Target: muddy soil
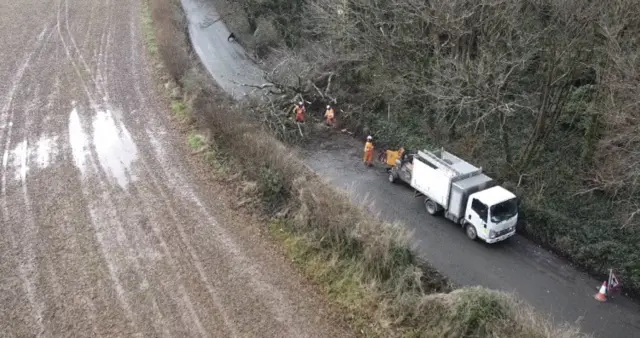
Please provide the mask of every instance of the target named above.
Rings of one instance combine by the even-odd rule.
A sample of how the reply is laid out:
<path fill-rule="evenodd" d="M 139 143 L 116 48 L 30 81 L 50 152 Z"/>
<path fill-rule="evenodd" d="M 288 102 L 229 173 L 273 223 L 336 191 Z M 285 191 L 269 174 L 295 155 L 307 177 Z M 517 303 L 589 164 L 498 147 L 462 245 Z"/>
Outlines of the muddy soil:
<path fill-rule="evenodd" d="M 261 236 L 257 226 L 228 210 L 228 197 L 192 155 L 170 114 L 169 105 L 159 93 L 145 48 L 142 26 L 142 0 L 5 0 L 0 5 L 0 57 L 0 155 L 2 159 L 0 170 L 0 317 L 2 336 L 23 337 L 37 336 L 254 337 L 328 337 L 349 336 L 312 286 Z"/>

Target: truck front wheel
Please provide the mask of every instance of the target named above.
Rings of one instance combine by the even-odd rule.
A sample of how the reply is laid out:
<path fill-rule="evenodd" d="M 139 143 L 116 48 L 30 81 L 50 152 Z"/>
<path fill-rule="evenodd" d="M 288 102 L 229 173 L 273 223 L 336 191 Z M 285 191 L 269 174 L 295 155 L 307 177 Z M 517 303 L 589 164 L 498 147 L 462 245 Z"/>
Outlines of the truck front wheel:
<path fill-rule="evenodd" d="M 390 183 L 395 183 L 396 179 L 396 177 L 392 171 L 390 170 L 388 175 L 388 179 Z"/>
<path fill-rule="evenodd" d="M 469 239 L 474 240 L 477 238 L 477 233 L 475 227 L 471 224 L 466 224 L 466 226 L 465 231 Z"/>
<path fill-rule="evenodd" d="M 425 199 L 425 207 L 427 212 L 431 215 L 435 215 L 438 213 L 439 209 L 437 204 L 433 201 L 429 199 Z"/>

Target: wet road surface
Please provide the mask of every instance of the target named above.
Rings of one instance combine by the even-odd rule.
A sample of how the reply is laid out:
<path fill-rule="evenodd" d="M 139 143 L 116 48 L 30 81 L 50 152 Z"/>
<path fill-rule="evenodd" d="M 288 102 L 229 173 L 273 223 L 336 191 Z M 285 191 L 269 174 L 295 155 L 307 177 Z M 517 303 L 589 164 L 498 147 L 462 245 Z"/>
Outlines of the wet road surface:
<path fill-rule="evenodd" d="M 390 183 L 383 168 L 367 168 L 361 163 L 363 143 L 349 136 L 332 133 L 320 144 L 315 144 L 302 151 L 308 165 L 335 185 L 347 191 L 353 200 L 389 222 L 400 221 L 413 233 L 414 244 L 420 255 L 424 257 L 440 271 L 460 285 L 481 285 L 493 289 L 514 292 L 541 311 L 556 320 L 577 323 L 586 332 L 594 333 L 598 337 L 640 337 L 640 306 L 626 298 L 617 297 L 606 303 L 595 301 L 594 296 L 602 282 L 594 279 L 571 266 L 567 262 L 519 235 L 513 237 L 506 241 L 491 245 L 470 241 L 460 227 L 442 217 L 433 217 L 426 212 L 422 198 L 414 198 L 413 191 L 409 186 L 400 183 L 394 184 Z"/>
<path fill-rule="evenodd" d="M 273 248 L 257 234 L 255 226 L 224 208 L 228 201 L 221 190 L 210 182 L 171 120 L 167 102 L 158 95 L 145 49 L 141 24 L 141 0 L 4 0 L 0 5 L 0 59 L 0 157 L 0 335 L 14 337 L 106 336 L 185 337 L 322 337 L 347 335 L 331 318 L 321 298 Z"/>
<path fill-rule="evenodd" d="M 619 297 L 602 304 L 593 298 L 602 282 L 589 277 L 530 241 L 518 235 L 506 242 L 492 245 L 470 242 L 460 228 L 445 219 L 432 217 L 426 213 L 421 200 L 413 197 L 413 191 L 405 186 L 388 183 L 384 169 L 366 169 L 361 162 L 363 142 L 341 134 L 328 134 L 325 142 L 311 146 L 301 151 L 309 166 L 336 186 L 347 190 L 355 202 L 361 203 L 383 219 L 390 221 L 400 221 L 413 231 L 414 242 L 419 253 L 453 281 L 462 285 L 480 285 L 495 289 L 513 292 L 555 320 L 579 324 L 583 331 L 593 333 L 599 337 L 640 337 L 640 306 L 625 297 Z M 189 17 L 192 43 L 196 46 L 207 46 L 207 53 L 197 48 L 200 58 L 217 81 L 230 93 L 251 95 L 255 93 L 251 87 L 238 85 L 239 83 L 260 84 L 264 82 L 256 65 L 248 65 L 237 44 L 225 41 L 229 31 L 220 21 L 208 26 L 202 23 L 203 18 L 217 18 L 210 0 L 182 0 Z M 228 79 L 243 69 L 236 80 Z"/>
<path fill-rule="evenodd" d="M 208 58 L 211 62 L 204 63 L 205 68 L 210 72 L 220 87 L 237 99 L 260 92 L 260 89 L 250 86 L 260 86 L 267 83 L 263 78 L 264 72 L 253 63 L 239 43 L 229 43 L 228 38 L 230 33 L 215 8 L 212 0 L 182 0 L 183 8 L 190 21 L 189 30 L 190 38 L 195 41 L 192 45 L 199 56 Z"/>

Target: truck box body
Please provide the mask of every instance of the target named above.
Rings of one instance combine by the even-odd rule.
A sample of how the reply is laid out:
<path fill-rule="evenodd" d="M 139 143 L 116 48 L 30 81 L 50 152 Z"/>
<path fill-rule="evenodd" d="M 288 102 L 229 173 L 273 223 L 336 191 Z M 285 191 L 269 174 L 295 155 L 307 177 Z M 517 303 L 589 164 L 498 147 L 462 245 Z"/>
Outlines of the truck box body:
<path fill-rule="evenodd" d="M 443 150 L 432 152 L 418 152 L 413 161 L 413 171 L 410 184 L 418 191 L 443 207 L 449 214 L 457 219 L 464 216 L 468 197 L 473 193 L 494 185 L 494 180 L 482 173 L 482 169 L 474 166 L 450 153 Z"/>
<path fill-rule="evenodd" d="M 411 180 L 411 186 L 432 200 L 446 208 L 448 204 L 448 200 L 451 184 L 451 175 L 445 170 L 441 170 L 433 166 L 432 163 L 423 160 L 416 156 L 413 161 L 413 170 Z"/>

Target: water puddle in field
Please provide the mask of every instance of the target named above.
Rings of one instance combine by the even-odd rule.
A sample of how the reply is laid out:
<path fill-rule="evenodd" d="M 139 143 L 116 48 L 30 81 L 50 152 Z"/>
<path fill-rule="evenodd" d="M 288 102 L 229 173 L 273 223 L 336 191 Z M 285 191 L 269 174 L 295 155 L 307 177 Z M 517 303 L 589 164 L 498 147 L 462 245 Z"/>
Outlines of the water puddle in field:
<path fill-rule="evenodd" d="M 86 174 L 89 164 L 95 165 L 96 160 L 103 172 L 116 181 L 120 186 L 124 188 L 138 177 L 132 172 L 132 166 L 138 155 L 138 150 L 129 131 L 117 117 L 117 113 L 110 109 L 95 109 L 93 116 L 81 116 L 81 110 L 74 106 L 69 118 L 69 139 L 75 163 L 82 173 Z"/>
<path fill-rule="evenodd" d="M 51 165 L 58 151 L 57 136 L 49 137 L 43 136 L 34 143 L 29 143 L 26 139 L 16 144 L 11 150 L 6 152 L 3 160 L 5 161 L 4 166 L 5 170 L 14 172 L 13 179 L 22 182 L 26 182 L 27 173 L 32 166 L 42 169 L 46 168 Z"/>
<path fill-rule="evenodd" d="M 26 140 L 25 140 L 18 143 L 13 150 L 10 151 L 8 157 L 12 167 L 15 171 L 14 179 L 17 181 L 26 182 L 26 175 L 29 168 L 28 167 L 27 160 L 29 153 L 28 145 Z"/>
<path fill-rule="evenodd" d="M 51 165 L 59 151 L 58 141 L 59 137 L 57 136 L 48 137 L 42 136 L 36 143 L 33 147 L 31 152 L 35 158 L 34 157 L 34 161 L 38 168 L 42 169 L 46 168 Z"/>
<path fill-rule="evenodd" d="M 129 132 L 123 124 L 115 120 L 111 111 L 106 110 L 97 112 L 92 121 L 93 135 L 93 145 L 98 156 L 98 159 L 103 170 L 115 178 L 122 187 L 126 187 L 128 183 L 136 179 L 135 175 L 131 172 L 131 167 L 134 161 L 137 157 L 137 149 L 133 140 Z"/>
<path fill-rule="evenodd" d="M 86 174 L 88 158 L 90 157 L 89 137 L 82 126 L 77 107 L 74 107 L 70 114 L 68 126 L 69 138 L 69 142 L 71 147 L 74 160 L 76 167 L 80 170 L 82 174 Z"/>

